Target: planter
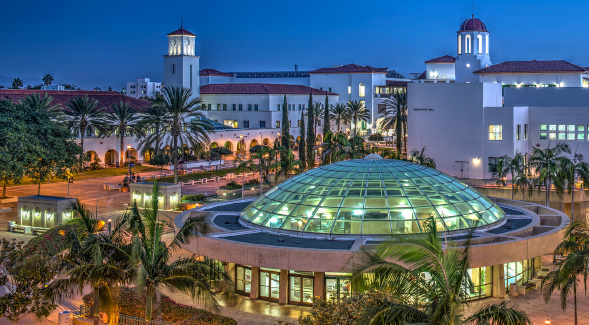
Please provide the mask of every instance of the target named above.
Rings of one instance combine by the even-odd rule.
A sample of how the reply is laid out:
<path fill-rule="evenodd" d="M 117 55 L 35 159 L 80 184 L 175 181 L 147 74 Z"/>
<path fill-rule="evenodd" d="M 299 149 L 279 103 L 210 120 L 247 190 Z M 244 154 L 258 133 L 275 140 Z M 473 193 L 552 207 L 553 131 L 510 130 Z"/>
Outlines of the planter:
<path fill-rule="evenodd" d="M 9 197 L 4 199 L 0 199 L 0 203 L 11 203 L 16 202 L 18 201 L 18 197 L 14 196 L 15 197 Z"/>
<path fill-rule="evenodd" d="M 129 192 L 130 188 L 129 186 L 125 186 L 121 187 L 121 192 Z"/>
<path fill-rule="evenodd" d="M 217 188 L 216 193 L 219 198 L 229 199 L 240 198 L 241 196 L 242 189 L 240 188 L 238 189 L 232 190 L 218 189 Z"/>

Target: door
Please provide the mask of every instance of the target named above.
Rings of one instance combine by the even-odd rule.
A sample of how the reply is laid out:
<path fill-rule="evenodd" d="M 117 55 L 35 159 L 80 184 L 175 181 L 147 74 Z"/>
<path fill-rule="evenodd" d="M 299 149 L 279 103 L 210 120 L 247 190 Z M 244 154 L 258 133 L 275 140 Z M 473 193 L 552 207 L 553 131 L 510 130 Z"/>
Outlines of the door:
<path fill-rule="evenodd" d="M 249 296 L 251 291 L 251 284 L 252 274 L 251 267 L 243 266 L 240 265 L 236 267 L 236 292 L 243 295 Z"/>
<path fill-rule="evenodd" d="M 313 283 L 314 279 L 313 276 L 297 275 L 290 275 L 289 282 L 289 304 L 306 305 L 311 305 L 313 301 Z"/>
<path fill-rule="evenodd" d="M 455 166 L 454 164 L 455 170 L 455 177 L 459 178 L 460 179 L 468 179 L 469 177 L 469 162 L 465 161 L 455 161 Z"/>
<path fill-rule="evenodd" d="M 329 300 L 333 300 L 339 302 L 341 298 L 351 295 L 351 277 L 337 276 L 339 277 L 326 277 L 325 280 L 326 298 Z"/>
<path fill-rule="evenodd" d="M 279 272 L 267 271 L 262 270 L 260 273 L 260 299 L 278 302 L 279 298 L 279 288 L 280 276 Z"/>

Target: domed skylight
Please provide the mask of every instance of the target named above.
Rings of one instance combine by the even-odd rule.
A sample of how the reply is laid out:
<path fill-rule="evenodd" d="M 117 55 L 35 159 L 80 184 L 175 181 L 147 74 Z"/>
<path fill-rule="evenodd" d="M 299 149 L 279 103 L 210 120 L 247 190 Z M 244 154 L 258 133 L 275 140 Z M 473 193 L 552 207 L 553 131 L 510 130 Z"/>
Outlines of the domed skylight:
<path fill-rule="evenodd" d="M 296 176 L 271 189 L 244 210 L 241 217 L 243 221 L 265 227 L 283 230 L 340 235 L 352 234 L 365 235 L 379 235 L 423 232 L 425 221 L 431 217 L 435 218 L 437 228 L 442 231 L 462 229 L 494 223 L 505 217 L 504 211 L 482 194 L 455 178 L 430 168 L 403 161 L 379 159 L 371 155 L 365 159 L 339 162 L 319 167 Z"/>

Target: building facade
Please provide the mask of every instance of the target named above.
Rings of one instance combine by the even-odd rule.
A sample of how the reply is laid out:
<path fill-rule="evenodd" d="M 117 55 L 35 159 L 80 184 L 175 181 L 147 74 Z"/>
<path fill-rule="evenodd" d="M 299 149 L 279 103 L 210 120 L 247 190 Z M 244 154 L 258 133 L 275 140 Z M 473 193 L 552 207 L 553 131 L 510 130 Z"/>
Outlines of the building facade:
<path fill-rule="evenodd" d="M 162 84 L 157 82 L 151 82 L 149 78 L 141 78 L 134 82 L 127 82 L 127 91 L 126 93 L 129 97 L 140 98 L 148 97 L 153 98 L 159 93 L 161 92 Z"/>

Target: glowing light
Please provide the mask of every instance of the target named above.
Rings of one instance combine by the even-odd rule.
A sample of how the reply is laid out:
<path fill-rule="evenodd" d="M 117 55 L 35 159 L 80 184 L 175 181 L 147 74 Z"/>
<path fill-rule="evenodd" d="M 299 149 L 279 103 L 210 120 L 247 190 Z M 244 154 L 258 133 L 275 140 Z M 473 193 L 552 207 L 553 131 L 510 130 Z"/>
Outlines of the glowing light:
<path fill-rule="evenodd" d="M 362 215 L 363 214 L 363 210 L 354 210 L 354 215 Z"/>
<path fill-rule="evenodd" d="M 271 223 L 273 223 L 277 222 L 277 218 L 276 217 L 272 217 L 270 220 Z"/>
<path fill-rule="evenodd" d="M 521 88 L 521 84 L 516 84 L 517 89 L 518 88 Z"/>

